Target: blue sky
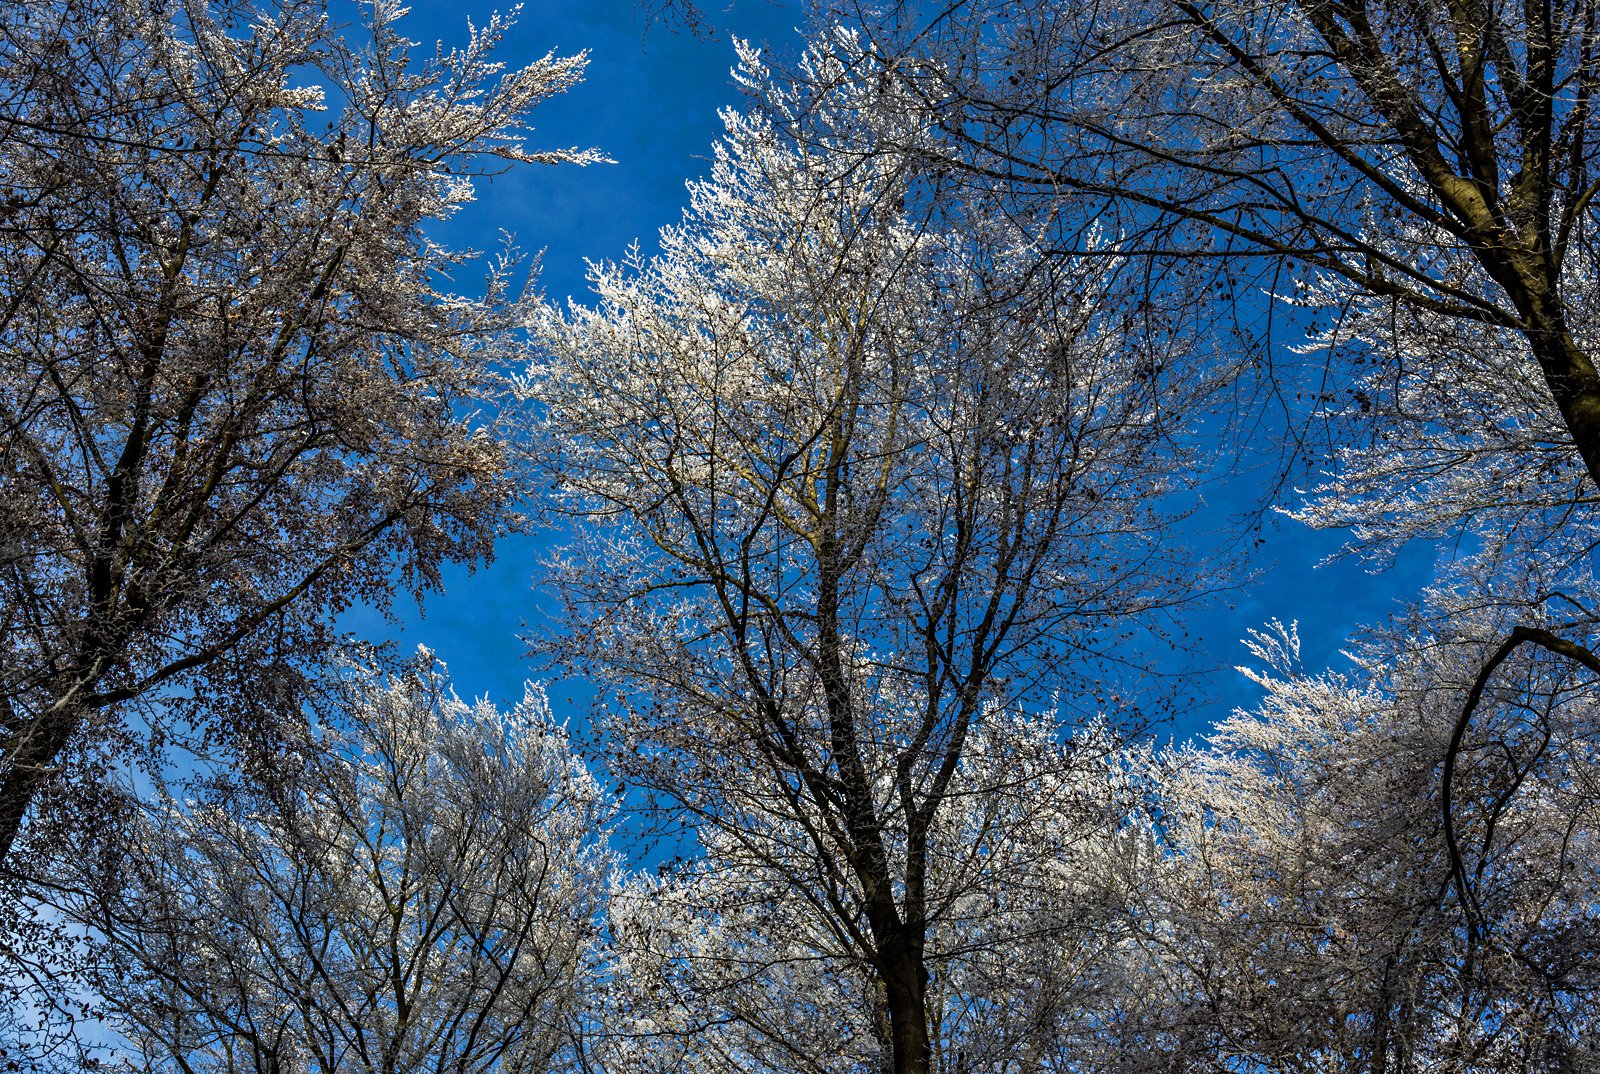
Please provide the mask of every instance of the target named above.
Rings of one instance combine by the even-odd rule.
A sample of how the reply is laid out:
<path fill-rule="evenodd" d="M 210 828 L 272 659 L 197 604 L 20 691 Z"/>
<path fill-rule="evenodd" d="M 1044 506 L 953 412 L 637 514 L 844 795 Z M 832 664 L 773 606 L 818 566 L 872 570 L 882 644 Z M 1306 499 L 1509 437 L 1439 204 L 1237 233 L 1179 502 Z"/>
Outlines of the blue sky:
<path fill-rule="evenodd" d="M 784 55 L 799 48 L 803 9 L 796 0 L 743 0 L 706 6 L 717 36 L 706 40 L 646 23 L 630 0 L 597 0 L 583 3 L 528 3 L 501 50 L 507 64 L 526 63 L 553 49 L 564 55 L 588 49 L 591 61 L 583 84 L 541 106 L 535 117 L 535 147 L 596 147 L 615 160 L 614 165 L 519 167 L 479 184 L 478 201 L 438 234 L 452 245 L 493 248 L 501 228 L 513 232 L 524 247 L 545 250 L 541 287 L 551 298 L 586 295 L 584 259 L 618 259 L 635 239 L 649 251 L 661 226 L 677 222 L 686 203 L 685 182 L 705 173 L 712 145 L 721 130 L 717 109 L 739 104 L 740 96 L 728 73 L 734 60 L 729 35 L 748 38 Z M 1358 624 L 1379 622 L 1415 594 L 1429 572 L 1428 552 L 1418 549 L 1392 577 L 1375 577 L 1351 560 L 1317 568 L 1341 541 L 1287 522 L 1261 532 L 1266 542 L 1255 552 L 1256 579 L 1187 616 L 1183 625 L 1195 646 L 1186 666 L 1218 672 L 1186 683 L 1187 692 L 1209 700 L 1186 711 L 1168 732 L 1186 736 L 1255 697 L 1256 690 L 1230 669 L 1246 656 L 1238 641 L 1247 629 L 1274 617 L 1300 620 L 1306 666 L 1340 665 L 1338 651 Z M 506 702 L 520 696 L 524 680 L 544 677 L 527 661 L 521 631 L 541 616 L 535 584 L 547 538 L 524 537 L 502 542 L 495 563 L 471 573 L 455 568 L 420 608 L 401 596 L 396 624 L 364 612 L 347 617 L 347 626 L 371 640 L 394 640 L 404 651 L 425 643 L 449 664 L 458 693 Z M 496 5 L 482 0 L 418 0 L 404 24 L 407 34 L 425 44 L 463 42 L 469 21 L 483 25 Z M 1207 506 L 1190 528 L 1197 536 L 1225 529 L 1231 513 L 1247 507 L 1259 493 L 1259 472 L 1206 491 Z M 547 682 L 557 715 L 583 719 L 585 693 L 579 686 Z"/>

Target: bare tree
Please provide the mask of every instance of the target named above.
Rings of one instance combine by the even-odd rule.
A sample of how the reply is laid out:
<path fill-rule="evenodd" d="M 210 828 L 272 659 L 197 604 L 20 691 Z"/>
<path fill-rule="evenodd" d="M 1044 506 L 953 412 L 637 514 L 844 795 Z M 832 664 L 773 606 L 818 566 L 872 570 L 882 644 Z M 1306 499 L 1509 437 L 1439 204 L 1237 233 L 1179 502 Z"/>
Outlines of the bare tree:
<path fill-rule="evenodd" d="M 930 848 L 975 730 L 999 707 L 1037 701 L 1057 686 L 1115 713 L 1122 706 L 1095 677 L 1092 656 L 1112 633 L 1193 592 L 1196 578 L 1180 579 L 1154 504 L 1182 461 L 1172 438 L 1186 417 L 1166 353 L 1120 334 L 1111 261 L 1039 271 L 1028 227 L 974 204 L 959 228 L 937 226 L 919 212 L 903 154 L 872 143 L 874 124 L 896 122 L 893 104 L 871 87 L 810 109 L 805 139 L 782 134 L 804 106 L 743 50 L 744 76 L 781 120 L 729 114 L 710 180 L 694 185 L 685 224 L 663 232 L 661 257 L 596 270 L 597 306 L 547 314 L 529 387 L 545 411 L 540 432 L 560 497 L 589 524 L 553 567 L 571 630 L 548 647 L 616 690 L 607 721 L 617 771 L 770 866 L 882 992 L 881 1055 L 900 1074 L 942 1068 L 931 1026 L 929 932 L 937 915 Z M 837 56 L 819 49 L 805 61 L 820 79 Z"/>
<path fill-rule="evenodd" d="M 317 728 L 282 759 L 271 787 L 229 772 L 186 781 L 181 799 L 166 787 L 129 806 L 131 822 L 81 836 L 72 859 L 60 863 L 46 890 L 57 913 L 88 932 L 94 956 L 91 980 L 101 1023 L 124 1040 L 110 1054 L 137 1070 L 221 1074 L 301 1070 L 395 1074 L 449 1071 L 543 1074 L 568 1062 L 594 986 L 596 919 L 612 867 L 604 842 L 607 801 L 551 719 L 544 696 L 533 688 L 512 712 L 461 703 L 450 690 L 444 671 L 424 653 L 407 675 L 387 683 L 367 672 L 347 672 L 332 710 L 340 722 Z"/>
<path fill-rule="evenodd" d="M 509 253 L 491 265 L 484 299 L 456 296 L 442 275 L 467 262 L 423 234 L 471 199 L 470 171 L 486 162 L 593 160 L 590 152 L 528 152 L 520 142 L 529 108 L 578 79 L 585 57 L 548 57 L 508 72 L 491 55 L 507 23 L 495 18 L 461 49 L 413 60 L 388 0 L 372 5 L 359 42 L 336 30 L 321 0 L 63 0 L 0 10 L 0 408 L 0 859 L 10 851 L 29 806 L 59 771 L 70 744 L 95 739 L 132 705 L 158 691 L 168 730 L 185 714 L 214 728 L 250 727 L 294 691 L 296 659 L 328 649 L 327 619 L 353 601 L 385 602 L 396 570 L 413 589 L 435 584 L 441 562 L 481 560 L 512 518 L 513 480 L 489 410 L 505 331 L 522 319 L 518 260 Z"/>

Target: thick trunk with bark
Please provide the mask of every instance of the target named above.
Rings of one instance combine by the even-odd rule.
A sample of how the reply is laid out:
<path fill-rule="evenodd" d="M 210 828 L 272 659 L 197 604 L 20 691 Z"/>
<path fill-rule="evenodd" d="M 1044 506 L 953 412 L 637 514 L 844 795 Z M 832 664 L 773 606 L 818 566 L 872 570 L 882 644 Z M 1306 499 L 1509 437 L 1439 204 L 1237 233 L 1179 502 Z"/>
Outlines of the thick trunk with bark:
<path fill-rule="evenodd" d="M 0 775 L 0 864 L 7 862 L 30 806 L 54 774 L 57 761 L 79 727 L 80 711 L 77 707 L 63 702 L 47 710 L 41 715 L 22 723 L 6 753 L 7 768 Z"/>
<path fill-rule="evenodd" d="M 1552 317 L 1553 324 L 1537 325 L 1527 333 L 1530 345 L 1574 444 L 1595 486 L 1600 489 L 1600 376 L 1590 355 L 1576 342 L 1559 317 Z"/>
<path fill-rule="evenodd" d="M 894 1074 L 929 1074 L 932 1068 L 932 1051 L 928 1025 L 927 998 L 927 976 L 921 944 L 905 930 L 893 943 L 879 945 L 889 1018 L 891 1054 Z"/>

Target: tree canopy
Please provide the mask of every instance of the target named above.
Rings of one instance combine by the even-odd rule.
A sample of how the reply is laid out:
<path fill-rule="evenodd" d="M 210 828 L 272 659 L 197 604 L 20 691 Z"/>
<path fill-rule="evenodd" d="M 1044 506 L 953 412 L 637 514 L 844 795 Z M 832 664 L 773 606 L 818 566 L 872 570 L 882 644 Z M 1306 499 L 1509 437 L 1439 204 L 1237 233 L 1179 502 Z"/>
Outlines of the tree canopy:
<path fill-rule="evenodd" d="M 507 24 L 491 20 L 463 50 L 412 61 L 392 2 L 369 7 L 364 45 L 338 31 L 321 3 L 73 1 L 9 6 L 0 16 L 0 171 L 7 189 L 0 239 L 0 480 L 0 859 L 9 852 L 25 813 L 78 738 L 104 741 L 123 713 L 155 693 L 164 712 L 184 705 L 196 723 L 237 730 L 270 721 L 274 704 L 294 711 L 298 663 L 331 645 L 328 616 L 358 600 L 384 602 L 396 576 L 415 589 L 436 585 L 443 562 L 481 560 L 515 519 L 513 464 L 504 443 L 472 409 L 492 405 L 522 310 L 517 260 L 511 252 L 493 265 L 481 298 L 450 292 L 439 274 L 464 261 L 424 233 L 471 198 L 475 160 L 590 162 L 594 153 L 527 150 L 521 136 L 529 109 L 579 78 L 585 58 L 548 56 L 509 72 L 489 56 Z"/>
<path fill-rule="evenodd" d="M 741 102 L 655 246 L 593 252 L 587 297 L 546 300 L 509 238 L 490 254 L 442 242 L 491 170 L 601 161 L 598 151 L 530 149 L 529 111 L 577 82 L 587 55 L 508 58 L 512 17 L 484 20 L 457 50 L 418 48 L 405 8 L 298 0 L 51 0 L 0 16 L 0 959 L 0 1054 L 10 1070 L 199 1074 L 666 1074 L 1575 1074 L 1600 1065 L 1600 601 L 1592 515 L 1600 469 L 1591 152 L 1599 34 L 1592 5 L 1334 0 L 815 4 L 792 54 L 732 43 Z M 1244 639 L 1251 701 L 1186 741 L 1163 740 L 1157 718 L 1217 688 L 1170 672 L 1206 606 L 1250 598 L 1259 556 L 1220 515 L 1243 427 L 1312 470 L 1275 472 L 1261 502 L 1287 526 L 1331 530 L 1397 599 L 1388 621 L 1356 625 L 1336 659 L 1307 659 L 1289 592 Z M 506 536 L 538 534 L 543 607 L 524 635 L 539 676 L 509 703 L 460 700 L 437 657 L 350 635 L 346 613 L 445 588 L 448 565 L 483 563 Z M 642 6 L 706 33 L 718 15 L 672 2 Z M 1421 585 L 1388 568 L 1417 547 L 1433 556 Z M 1290 413 L 1274 421 L 1249 408 L 1264 383 Z"/>

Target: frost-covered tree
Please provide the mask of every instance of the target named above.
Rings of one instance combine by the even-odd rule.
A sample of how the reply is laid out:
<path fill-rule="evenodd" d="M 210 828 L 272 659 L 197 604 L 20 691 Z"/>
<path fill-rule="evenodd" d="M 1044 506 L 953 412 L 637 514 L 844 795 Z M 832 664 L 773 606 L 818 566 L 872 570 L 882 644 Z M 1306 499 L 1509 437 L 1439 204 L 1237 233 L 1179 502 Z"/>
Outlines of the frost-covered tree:
<path fill-rule="evenodd" d="M 836 5 L 867 27 L 848 76 L 920 101 L 924 145 L 938 144 L 933 163 L 1002 200 L 1054 211 L 1062 255 L 1083 251 L 1082 235 L 1116 231 L 1121 249 L 1139 251 L 1165 286 L 1192 295 L 1196 274 L 1213 283 L 1222 311 L 1246 323 L 1239 337 L 1289 411 L 1290 449 L 1326 466 L 1327 480 L 1296 513 L 1322 525 L 1356 525 L 1355 543 L 1380 550 L 1413 536 L 1458 540 L 1457 594 L 1431 610 L 1448 614 L 1508 602 L 1527 611 L 1501 626 L 1511 648 L 1531 645 L 1600 668 L 1586 642 L 1594 629 L 1592 504 L 1600 477 L 1600 372 L 1594 321 L 1597 120 L 1592 100 L 1600 65 L 1591 0 L 1552 5 L 1361 0 L 1136 0 L 1081 9 L 1046 3 L 974 0 L 946 5 Z M 1282 298 L 1322 309 L 1328 334 L 1360 345 L 1313 350 L 1331 361 L 1300 367 L 1282 350 L 1268 309 Z M 1494 677 L 1503 646 L 1488 646 L 1480 673 Z M 1312 420 L 1337 410 L 1330 434 Z"/>
<path fill-rule="evenodd" d="M 534 687 L 512 711 L 458 701 L 439 665 L 424 653 L 408 674 L 387 682 L 367 671 L 346 673 L 331 723 L 317 727 L 282 757 L 270 786 L 229 771 L 192 779 L 124 803 L 128 822 L 83 835 L 45 887 L 58 914 L 87 931 L 93 955 L 89 980 L 100 1024 L 120 1039 L 108 1056 L 131 1070 L 176 1074 L 259 1074 L 264 1071 L 545 1074 L 569 1062 L 596 983 L 596 929 L 612 863 L 604 842 L 609 806 Z"/>
<path fill-rule="evenodd" d="M 60 770 L 73 743 L 104 741 L 129 708 L 159 690 L 165 728 L 179 726 L 178 714 L 236 731 L 295 704 L 296 657 L 328 650 L 327 619 L 357 599 L 383 604 L 395 574 L 416 589 L 436 583 L 441 563 L 482 559 L 508 523 L 514 490 L 508 458 L 480 401 L 495 396 L 495 366 L 509 360 L 504 333 L 523 319 L 516 258 L 494 261 L 482 299 L 455 295 L 446 276 L 469 260 L 423 234 L 472 199 L 471 171 L 514 161 L 590 161 L 592 153 L 528 151 L 523 144 L 530 108 L 578 79 L 585 58 L 551 56 L 508 70 L 492 54 L 507 22 L 494 18 L 459 49 L 414 58 L 390 0 L 366 6 L 359 29 L 343 32 L 320 0 L 62 0 L 0 6 L 0 500 L 0 859 L 8 854 L 29 806 Z"/>
<path fill-rule="evenodd" d="M 1154 856 L 1154 842 L 1127 822 L 1135 806 L 1104 730 L 1070 735 L 1057 721 L 994 713 L 975 729 L 946 803 L 929 835 L 925 961 L 929 972 L 928 1017 L 936 1070 L 978 1072 L 1096 1069 L 1120 1048 L 1119 1022 L 1134 1021 L 1128 972 L 1141 955 L 1127 910 Z M 662 877 L 638 877 L 612 893 L 608 920 L 614 972 L 630 986 L 611 995 L 600 1045 L 603 1068 L 643 1071 L 883 1071 L 887 1004 L 882 981 L 842 923 L 798 822 L 751 809 L 751 828 L 709 831 L 693 859 Z"/>
<path fill-rule="evenodd" d="M 1167 758 L 1157 797 L 1172 856 L 1146 887 L 1153 990 L 1164 992 L 1166 1015 L 1149 1034 L 1166 1047 L 1145 1061 L 1206 1071 L 1563 1072 L 1590 1069 L 1600 1055 L 1600 816 L 1600 718 L 1590 673 L 1529 648 L 1506 662 L 1467 722 L 1461 714 L 1501 628 L 1461 615 L 1454 635 L 1419 634 L 1360 653 L 1351 673 L 1308 673 L 1298 666 L 1298 637 L 1279 623 L 1254 636 L 1250 649 L 1262 665 L 1248 674 L 1266 691 L 1260 707 L 1222 722 L 1206 744 Z"/>
<path fill-rule="evenodd" d="M 1077 9 L 1032 0 L 964 0 L 950 4 L 829 4 L 870 29 L 851 77 L 887 81 L 920 100 L 944 147 L 943 161 L 1005 196 L 1064 207 L 1063 248 L 1071 249 L 1074 223 L 1110 225 L 1179 276 L 1208 261 L 1224 301 L 1242 280 L 1286 287 L 1285 277 L 1251 267 L 1264 264 L 1336 275 L 1366 294 L 1451 318 L 1519 333 L 1537 367 L 1551 406 L 1593 484 L 1600 480 L 1600 378 L 1583 308 L 1568 285 L 1595 272 L 1597 123 L 1593 99 L 1600 68 L 1593 0 L 1532 6 L 1480 0 L 1421 4 L 1405 0 L 1134 0 Z M 1476 278 L 1464 281 L 1456 271 L 1464 259 L 1476 266 Z"/>
<path fill-rule="evenodd" d="M 939 1010 L 928 944 L 940 908 L 935 845 L 971 743 L 992 714 L 1047 700 L 1052 686 L 1112 711 L 1120 700 L 1095 679 L 1093 656 L 1110 637 L 1199 587 L 1193 575 L 1180 579 L 1156 506 L 1177 462 L 1172 437 L 1188 416 L 1159 343 L 1125 336 L 1113 307 L 1116 261 L 1042 263 L 1028 224 L 975 204 L 934 220 L 902 154 L 876 140 L 900 120 L 893 92 L 831 79 L 836 54 L 814 50 L 805 61 L 814 77 L 842 87 L 832 99 L 798 101 L 745 49 L 740 60 L 765 112 L 728 116 L 709 180 L 692 185 L 687 219 L 662 233 L 661 254 L 595 270 L 596 305 L 548 312 L 528 386 L 544 410 L 539 432 L 560 504 L 586 521 L 580 539 L 552 562 L 570 629 L 547 646 L 600 680 L 615 697 L 604 718 L 617 774 L 689 817 L 713 857 L 737 847 L 769 867 L 764 883 L 789 890 L 782 905 L 816 914 L 807 930 L 853 960 L 839 979 L 881 990 L 883 1016 L 873 1039 L 886 1067 L 905 1074 L 949 1067 L 936 1050 Z"/>

